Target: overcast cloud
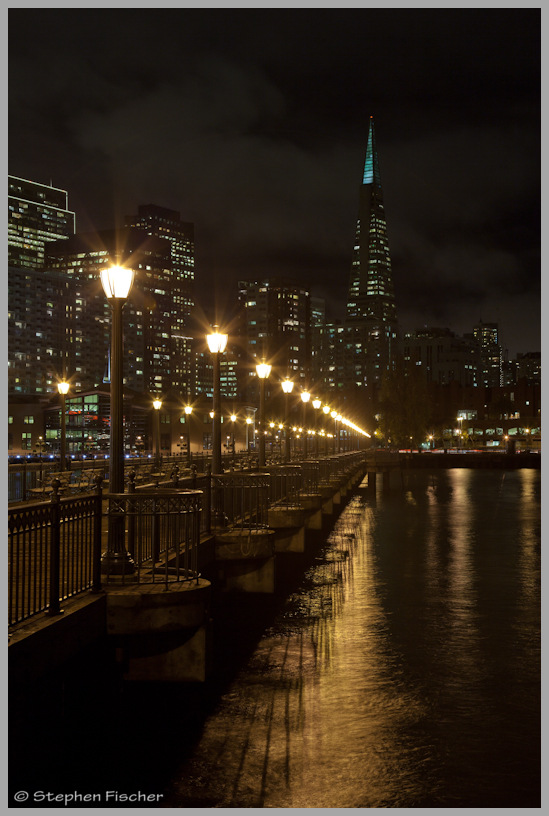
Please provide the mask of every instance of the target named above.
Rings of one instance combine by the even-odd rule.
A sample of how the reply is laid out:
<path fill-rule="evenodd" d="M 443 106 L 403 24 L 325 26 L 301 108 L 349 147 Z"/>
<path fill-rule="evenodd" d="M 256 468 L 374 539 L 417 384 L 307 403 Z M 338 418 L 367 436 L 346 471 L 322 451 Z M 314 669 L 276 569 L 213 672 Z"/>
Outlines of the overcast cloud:
<path fill-rule="evenodd" d="M 343 317 L 370 113 L 375 119 L 399 317 L 404 329 L 440 324 L 463 334 L 479 319 L 500 322 L 500 341 L 511 353 L 540 350 L 540 190 L 539 9 L 362 10 L 90 9 L 9 10 L 10 172 L 67 189 L 79 230 L 108 228 L 145 202 L 170 207 L 195 224 L 198 297 L 211 298 L 214 281 L 232 282 L 257 275 L 285 273 L 328 299 L 331 317 Z"/>

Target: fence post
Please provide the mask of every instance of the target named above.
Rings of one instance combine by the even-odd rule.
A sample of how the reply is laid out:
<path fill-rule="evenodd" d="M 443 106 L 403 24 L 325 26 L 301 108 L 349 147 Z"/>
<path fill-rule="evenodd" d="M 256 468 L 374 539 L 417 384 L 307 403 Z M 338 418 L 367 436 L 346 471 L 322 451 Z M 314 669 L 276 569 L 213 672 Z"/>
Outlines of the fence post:
<path fill-rule="evenodd" d="M 212 476 L 211 469 L 211 464 L 206 465 L 205 495 L 205 505 L 204 509 L 206 513 L 206 531 L 209 536 L 211 533 L 211 480 Z"/>
<path fill-rule="evenodd" d="M 52 616 L 62 614 L 60 607 L 60 508 L 59 490 L 60 484 L 59 479 L 54 479 L 52 483 L 53 491 L 51 501 L 51 535 L 50 558 L 50 578 L 48 614 Z"/>
<path fill-rule="evenodd" d="M 132 500 L 130 498 L 126 506 L 127 510 L 128 547 L 128 551 L 132 559 L 135 561 L 135 514 Z M 128 493 L 133 495 L 136 491 L 136 471 L 132 470 L 128 475 Z"/>
<path fill-rule="evenodd" d="M 103 476 L 99 474 L 94 477 L 96 488 L 96 493 L 94 519 L 93 551 L 92 558 L 92 584 L 91 591 L 96 594 L 102 590 L 101 575 L 102 524 L 102 486 Z"/>

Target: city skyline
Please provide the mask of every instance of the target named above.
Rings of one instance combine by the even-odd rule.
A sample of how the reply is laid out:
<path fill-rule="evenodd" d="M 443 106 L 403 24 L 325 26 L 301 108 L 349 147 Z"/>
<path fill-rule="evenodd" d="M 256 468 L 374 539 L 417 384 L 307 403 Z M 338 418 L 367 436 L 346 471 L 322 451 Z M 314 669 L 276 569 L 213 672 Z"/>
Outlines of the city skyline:
<path fill-rule="evenodd" d="M 197 301 L 216 289 L 235 293 L 237 280 L 288 273 L 327 300 L 332 319 L 344 317 L 369 118 L 375 119 L 393 268 L 397 314 L 402 331 L 411 331 L 425 324 L 464 333 L 480 320 L 499 323 L 501 343 L 511 356 L 541 348 L 540 316 L 539 143 L 539 10 L 302 10 L 112 10 L 10 9 L 10 135 L 9 172 L 67 190 L 78 232 L 121 225 L 125 215 L 148 203 L 175 209 L 196 228 Z M 49 70 L 50 83 L 36 83 L 39 62 Z M 139 47 L 146 28 L 147 48 Z"/>

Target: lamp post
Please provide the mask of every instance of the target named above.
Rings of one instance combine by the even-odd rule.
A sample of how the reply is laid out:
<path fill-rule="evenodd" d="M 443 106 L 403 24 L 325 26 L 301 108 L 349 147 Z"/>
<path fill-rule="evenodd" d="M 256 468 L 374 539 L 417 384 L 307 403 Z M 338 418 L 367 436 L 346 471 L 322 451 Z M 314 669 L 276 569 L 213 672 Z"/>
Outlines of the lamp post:
<path fill-rule="evenodd" d="M 250 442 L 249 435 L 250 425 L 252 424 L 252 420 L 250 416 L 246 416 L 246 447 L 248 455 L 250 454 Z"/>
<path fill-rule="evenodd" d="M 286 463 L 290 461 L 290 439 L 289 416 L 289 400 L 295 383 L 288 378 L 280 384 L 285 395 L 285 451 L 284 460 Z"/>
<path fill-rule="evenodd" d="M 109 491 L 114 494 L 124 492 L 123 381 L 123 333 L 122 310 L 133 283 L 135 272 L 117 265 L 101 271 L 100 275 L 103 288 L 111 307 L 112 316 L 111 337 L 110 434 L 109 471 Z M 132 574 L 134 570 L 134 563 L 125 546 L 125 519 L 122 513 L 109 516 L 108 542 L 107 549 L 102 558 L 103 571 L 113 575 Z"/>
<path fill-rule="evenodd" d="M 303 405 L 303 455 L 305 460 L 307 457 L 307 413 L 306 415 L 307 404 L 310 399 L 310 393 L 306 390 L 301 393 L 301 398 Z"/>
<path fill-rule="evenodd" d="M 329 405 L 325 404 L 322 409 L 322 410 L 325 415 L 325 419 L 327 420 L 327 417 L 331 410 Z M 328 434 L 326 428 L 325 430 L 325 455 L 329 454 L 328 453 Z"/>
<path fill-rule="evenodd" d="M 314 418 L 315 442 L 315 449 L 314 454 L 315 458 L 318 458 L 319 452 L 319 444 L 318 421 L 318 411 L 322 404 L 320 399 L 317 398 L 313 400 L 312 404 L 315 411 Z"/>
<path fill-rule="evenodd" d="M 341 414 L 336 414 L 336 425 L 337 447 L 337 452 L 341 454 Z"/>
<path fill-rule="evenodd" d="M 159 471 L 161 466 L 160 443 L 160 410 L 162 406 L 162 401 L 159 399 L 155 399 L 153 402 L 153 406 L 155 413 L 155 450 L 156 466 Z"/>
<path fill-rule="evenodd" d="M 264 431 L 265 427 L 265 381 L 268 377 L 271 371 L 271 366 L 263 361 L 263 362 L 256 365 L 256 371 L 260 381 L 260 416 L 259 421 L 260 425 L 259 448 L 259 466 L 260 468 L 265 466 L 265 435 Z"/>
<path fill-rule="evenodd" d="M 232 464 L 233 470 L 235 465 L 235 424 L 237 417 L 233 412 L 230 417 L 231 422 L 232 434 Z"/>
<path fill-rule="evenodd" d="M 214 326 L 212 332 L 206 336 L 209 349 L 212 355 L 213 363 L 213 410 L 212 433 L 212 473 L 222 473 L 221 445 L 221 428 L 220 421 L 221 417 L 220 396 L 220 355 L 225 350 L 227 343 L 228 335 L 218 331 L 218 326 Z"/>
<path fill-rule="evenodd" d="M 66 395 L 69 389 L 69 383 L 64 380 L 58 383 L 57 387 L 61 398 L 61 429 L 60 452 L 60 469 L 63 473 L 66 469 Z"/>
<path fill-rule="evenodd" d="M 190 421 L 190 417 L 192 413 L 192 407 L 189 405 L 185 405 L 184 411 L 186 416 L 187 432 L 187 460 L 190 467 L 191 461 L 191 446 Z"/>

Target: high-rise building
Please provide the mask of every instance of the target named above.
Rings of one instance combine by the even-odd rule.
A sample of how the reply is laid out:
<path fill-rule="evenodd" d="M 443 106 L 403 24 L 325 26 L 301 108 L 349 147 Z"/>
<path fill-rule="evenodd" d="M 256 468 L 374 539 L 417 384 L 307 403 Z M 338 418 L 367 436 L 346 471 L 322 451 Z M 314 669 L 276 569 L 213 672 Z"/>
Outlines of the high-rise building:
<path fill-rule="evenodd" d="M 354 389 L 378 385 L 384 372 L 390 367 L 395 351 L 394 347 L 398 332 L 397 319 L 387 227 L 373 119 L 371 116 L 370 120 L 364 171 L 359 196 L 359 210 L 356 228 L 346 313 L 346 384 Z"/>
<path fill-rule="evenodd" d="M 65 238 L 75 233 L 75 214 L 68 209 L 68 195 L 66 191 L 39 183 L 9 175 L 8 180 L 8 267 L 43 270 L 45 247 L 49 242 Z"/>
<path fill-rule="evenodd" d="M 61 276 L 45 274 L 45 247 L 53 241 L 69 238 L 75 231 L 75 214 L 68 209 L 68 195 L 66 191 L 36 182 L 9 175 L 8 180 L 8 390 L 10 394 L 46 394 L 55 390 L 57 381 L 62 374 L 63 363 L 61 350 L 63 345 L 63 330 L 70 312 L 72 295 L 68 281 Z"/>
<path fill-rule="evenodd" d="M 311 312 L 310 293 L 308 289 L 281 278 L 270 278 L 259 280 L 238 282 L 241 318 L 239 332 L 242 347 L 245 349 L 247 359 L 244 363 L 243 379 L 241 385 L 244 399 L 250 399 L 257 388 L 257 378 L 255 374 L 255 364 L 263 359 L 270 363 L 282 378 L 290 375 L 295 382 L 309 387 L 311 378 Z"/>
<path fill-rule="evenodd" d="M 170 317 L 171 352 L 170 365 L 172 380 L 180 393 L 191 393 L 194 389 L 193 347 L 190 328 L 192 311 L 194 303 L 195 248 L 194 239 L 194 224 L 182 221 L 179 212 L 152 204 L 139 205 L 137 215 L 125 217 L 125 227 L 142 230 L 149 235 L 168 240 L 171 246 Z"/>
<path fill-rule="evenodd" d="M 172 285 L 174 276 L 172 266 L 170 241 L 151 235 L 136 227 L 76 235 L 65 241 L 54 242 L 48 245 L 46 259 L 48 269 L 69 277 L 75 296 L 74 312 L 65 330 L 65 349 L 68 373 L 77 379 L 81 389 L 92 388 L 110 380 L 108 360 L 110 344 L 110 308 L 102 290 L 99 274 L 101 269 L 113 262 L 126 263 L 136 270 L 136 278 L 123 312 L 124 329 L 125 385 L 137 391 L 165 395 L 172 393 L 178 386 L 172 374 L 174 354 L 172 341 L 173 307 Z"/>
<path fill-rule="evenodd" d="M 482 386 L 499 387 L 503 385 L 503 355 L 501 346 L 498 343 L 498 323 L 485 323 L 481 320 L 478 324 L 473 327 L 473 336 L 477 344 L 478 350 L 478 360 L 477 365 L 478 379 L 477 384 Z"/>

